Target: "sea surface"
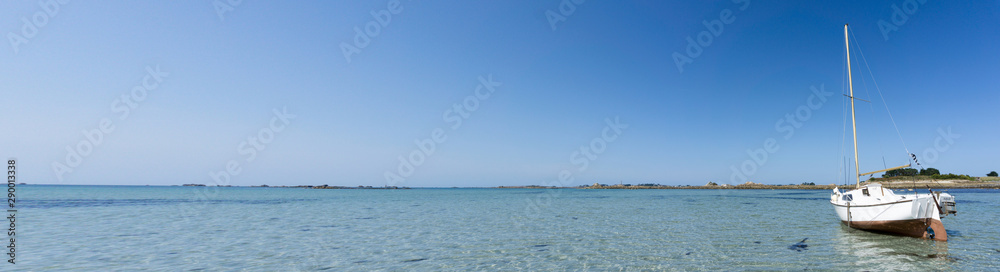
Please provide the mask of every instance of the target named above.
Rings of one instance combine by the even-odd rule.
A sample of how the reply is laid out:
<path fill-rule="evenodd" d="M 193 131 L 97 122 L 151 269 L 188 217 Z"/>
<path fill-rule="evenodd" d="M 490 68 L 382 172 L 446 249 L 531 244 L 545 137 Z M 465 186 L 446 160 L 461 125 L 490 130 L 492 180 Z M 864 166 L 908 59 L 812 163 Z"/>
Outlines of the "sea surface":
<path fill-rule="evenodd" d="M 20 185 L 17 220 L 16 264 L 1 264 L 3 271 L 124 271 L 147 270 L 170 271 L 375 271 L 587 270 L 592 271 L 687 270 L 1000 271 L 1000 190 L 947 190 L 957 198 L 958 215 L 943 218 L 950 240 L 942 242 L 876 234 L 850 229 L 839 222 L 828 199 L 830 192 L 825 190 L 598 190 L 576 189 L 477 189 L 327 190 L 288 188 L 241 188 L 142 186 L 68 186 Z"/>

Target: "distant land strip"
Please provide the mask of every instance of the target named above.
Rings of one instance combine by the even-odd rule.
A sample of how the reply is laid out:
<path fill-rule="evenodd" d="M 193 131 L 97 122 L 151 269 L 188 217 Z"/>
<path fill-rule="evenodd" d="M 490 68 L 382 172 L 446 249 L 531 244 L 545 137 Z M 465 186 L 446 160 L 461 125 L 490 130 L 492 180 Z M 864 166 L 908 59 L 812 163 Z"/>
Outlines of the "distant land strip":
<path fill-rule="evenodd" d="M 595 184 L 587 186 L 564 187 L 531 185 L 521 186 L 501 186 L 487 188 L 505 189 L 786 189 L 809 190 L 830 190 L 834 188 L 849 189 L 855 187 L 854 183 L 838 185 L 834 184 L 822 185 L 804 184 L 774 185 L 749 182 L 736 185 L 710 183 L 702 186 L 679 185 L 641 184 L 637 185 L 627 184 Z M 879 180 L 862 182 L 862 185 L 870 183 L 880 183 L 884 188 L 897 189 L 1000 189 L 1000 178 L 980 178 L 976 180 L 965 180 L 961 179 L 951 180 L 930 180 L 924 179 L 907 181 L 899 179 Z M 264 185 L 242 186 L 223 185 L 217 187 L 253 187 L 286 188 L 319 189 L 368 189 L 372 190 L 397 189 L 411 189 L 410 187 L 390 186 L 379 187 L 367 186 L 334 186 L 323 184 L 325 185 L 312 185 L 272 186 Z M 203 184 L 184 184 L 181 186 L 207 186 Z M 449 187 L 453 188 L 486 188 L 488 187 Z"/>
<path fill-rule="evenodd" d="M 688 185 L 673 186 L 669 185 L 641 185 L 619 184 L 608 185 L 600 184 L 596 184 L 588 186 L 570 187 L 559 187 L 530 185 L 528 186 L 500 186 L 494 188 L 509 189 L 557 189 L 561 188 L 584 189 L 787 189 L 810 190 L 831 190 L 835 188 L 854 188 L 855 184 L 838 185 L 834 184 L 824 185 L 772 185 L 747 182 L 748 183 L 737 185 L 731 185 L 727 184 L 717 185 L 692 186 Z M 871 182 L 874 183 L 880 183 L 885 188 L 896 189 L 1000 189 L 1000 181 L 979 181 L 957 180 L 936 180 L 900 181 L 891 181 Z M 862 182 L 863 185 L 869 182 Z"/>

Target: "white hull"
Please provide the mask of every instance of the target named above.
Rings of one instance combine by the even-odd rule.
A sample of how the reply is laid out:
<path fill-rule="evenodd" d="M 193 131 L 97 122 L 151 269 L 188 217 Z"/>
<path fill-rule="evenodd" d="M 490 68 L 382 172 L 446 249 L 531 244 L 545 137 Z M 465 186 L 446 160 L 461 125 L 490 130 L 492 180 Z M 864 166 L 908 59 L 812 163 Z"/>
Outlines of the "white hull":
<path fill-rule="evenodd" d="M 922 219 L 931 219 L 940 220 L 940 214 L 936 206 L 934 199 L 928 194 L 922 194 L 916 197 L 909 196 L 899 201 L 868 205 L 862 205 L 842 203 L 832 202 L 835 210 L 841 221 L 888 221 Z"/>

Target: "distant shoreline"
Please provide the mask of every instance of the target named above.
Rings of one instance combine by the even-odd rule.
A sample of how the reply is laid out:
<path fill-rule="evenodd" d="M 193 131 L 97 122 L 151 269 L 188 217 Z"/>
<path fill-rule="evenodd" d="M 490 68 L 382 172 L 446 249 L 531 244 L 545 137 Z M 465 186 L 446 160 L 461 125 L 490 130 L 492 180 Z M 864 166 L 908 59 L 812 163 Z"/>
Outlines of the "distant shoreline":
<path fill-rule="evenodd" d="M 526 186 L 505 186 L 493 187 L 500 189 L 620 189 L 624 190 L 637 189 L 747 189 L 783 189 L 806 190 L 831 190 L 835 188 L 852 188 L 855 184 L 839 185 L 832 184 L 826 185 L 772 185 L 752 183 L 736 185 L 722 184 L 724 185 L 711 185 L 697 186 L 683 185 L 679 186 L 661 185 L 652 186 L 646 185 L 633 185 L 623 184 L 605 185 L 597 184 L 589 186 L 572 187 L 538 186 L 534 185 Z M 914 182 L 910 181 L 874 182 L 872 183 L 880 183 L 884 188 L 895 189 L 1000 189 L 1000 182 L 994 181 L 942 180 L 921 180 Z M 869 182 L 862 182 L 863 185 Z"/>
<path fill-rule="evenodd" d="M 672 186 L 668 185 L 652 186 L 630 186 L 620 185 L 563 187 L 553 186 L 507 186 L 485 187 L 374 187 L 367 186 L 361 187 L 335 186 L 291 185 L 286 186 L 278 185 L 267 186 L 251 185 L 234 185 L 212 186 L 198 184 L 184 186 L 187 187 L 244 188 L 306 189 L 333 189 L 356 190 L 397 190 L 420 189 L 602 189 L 635 190 L 676 189 L 684 189 L 735 190 L 743 189 L 755 190 L 832 190 L 833 188 L 852 189 L 854 184 L 840 185 L 766 185 L 762 184 L 750 185 L 730 185 L 700 186 L 682 185 Z M 893 189 L 1000 189 L 1000 182 L 975 182 L 953 183 L 883 183 L 882 187 Z M 154 186 L 159 187 L 180 187 L 184 185 L 109 185 L 93 184 L 89 185 L 71 184 L 17 184 L 21 186 L 25 185 L 32 186 L 113 186 L 146 187 Z"/>
<path fill-rule="evenodd" d="M 717 186 L 713 183 L 699 186 L 687 185 L 676 185 L 642 184 L 638 185 L 624 184 L 595 184 L 588 186 L 577 186 L 569 187 L 530 185 L 485 187 L 415 187 L 419 189 L 439 189 L 443 188 L 480 189 L 618 189 L 622 190 L 649 189 L 765 189 L 818 190 L 831 190 L 835 188 L 847 189 L 853 188 L 854 184 L 841 184 L 815 185 L 803 184 L 777 185 L 748 182 L 738 185 L 721 184 Z M 881 184 L 883 188 L 897 189 L 1000 189 L 1000 179 L 993 177 L 986 177 L 973 180 L 955 179 L 943 180 L 921 179 L 908 181 L 903 179 L 877 180 L 870 182 Z M 410 187 L 394 186 L 345 186 L 317 185 L 248 185 L 244 186 L 236 185 L 224 185 L 185 184 L 181 185 L 161 185 L 165 186 L 206 187 L 276 188 L 325 189 L 384 190 L 414 189 Z M 862 185 L 870 183 L 866 181 Z"/>

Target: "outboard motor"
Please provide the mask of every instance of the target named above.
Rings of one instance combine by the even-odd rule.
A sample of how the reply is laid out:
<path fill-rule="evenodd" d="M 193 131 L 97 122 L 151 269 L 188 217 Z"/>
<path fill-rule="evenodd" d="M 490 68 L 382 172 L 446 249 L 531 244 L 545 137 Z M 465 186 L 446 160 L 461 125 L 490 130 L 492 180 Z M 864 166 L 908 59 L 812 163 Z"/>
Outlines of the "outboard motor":
<path fill-rule="evenodd" d="M 957 214 L 956 204 L 954 196 L 947 193 L 943 193 L 937 192 L 938 196 L 937 198 L 939 206 L 942 210 L 944 214 L 941 215 Z"/>

